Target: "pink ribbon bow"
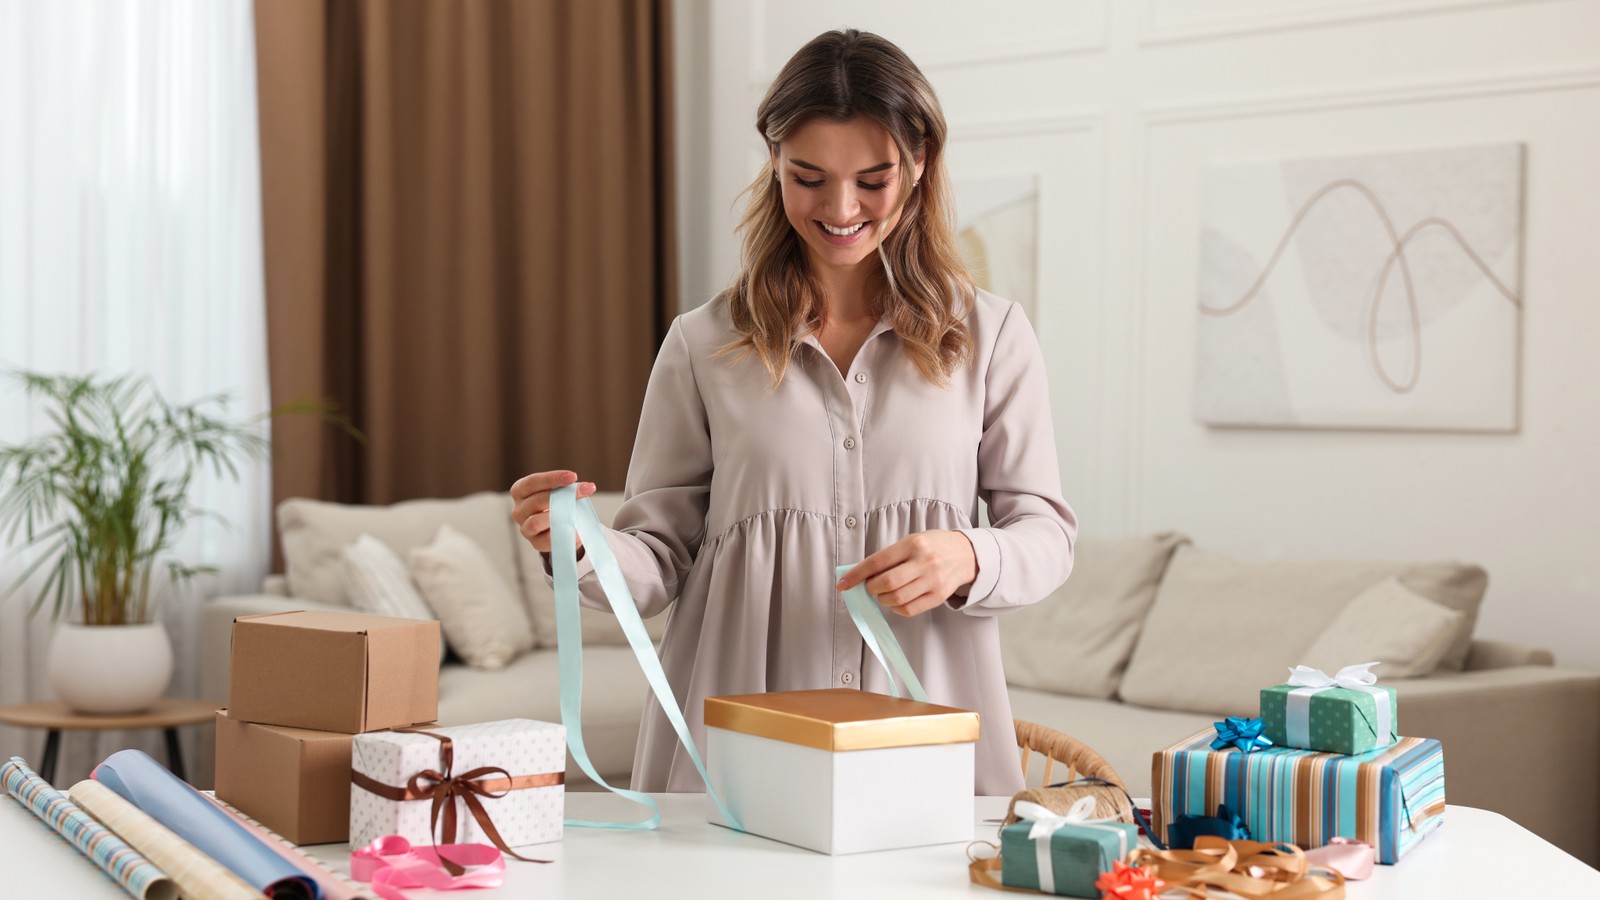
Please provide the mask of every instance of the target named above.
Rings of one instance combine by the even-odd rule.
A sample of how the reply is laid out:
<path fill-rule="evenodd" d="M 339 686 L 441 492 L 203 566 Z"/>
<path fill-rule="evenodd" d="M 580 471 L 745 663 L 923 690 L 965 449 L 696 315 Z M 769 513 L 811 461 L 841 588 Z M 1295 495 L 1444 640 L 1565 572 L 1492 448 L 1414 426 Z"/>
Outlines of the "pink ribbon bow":
<path fill-rule="evenodd" d="M 498 887 L 504 883 L 505 861 L 499 849 L 487 844 L 448 844 L 431 847 L 414 847 L 403 836 L 392 835 L 383 837 L 351 853 L 350 864 L 351 877 L 358 882 L 370 882 L 374 892 L 386 900 L 406 900 L 402 889 L 426 888 L 433 890 L 449 890 Z M 445 867 L 446 860 L 465 870 L 463 875 L 451 876 Z"/>
<path fill-rule="evenodd" d="M 1305 856 L 1310 865 L 1333 869 L 1341 873 L 1348 880 L 1363 880 L 1371 876 L 1375 862 L 1375 848 L 1370 844 L 1347 837 L 1333 837 L 1326 846 L 1306 851 Z"/>

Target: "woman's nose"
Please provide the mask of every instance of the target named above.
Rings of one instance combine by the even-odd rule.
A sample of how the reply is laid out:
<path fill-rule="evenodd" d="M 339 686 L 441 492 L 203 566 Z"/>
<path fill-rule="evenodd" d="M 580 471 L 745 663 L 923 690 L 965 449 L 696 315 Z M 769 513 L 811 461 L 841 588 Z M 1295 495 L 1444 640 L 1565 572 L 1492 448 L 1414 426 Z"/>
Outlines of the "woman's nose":
<path fill-rule="evenodd" d="M 853 184 L 836 182 L 830 188 L 826 197 L 824 211 L 832 220 L 830 224 L 844 225 L 850 222 L 857 214 L 860 207 L 858 194 Z"/>

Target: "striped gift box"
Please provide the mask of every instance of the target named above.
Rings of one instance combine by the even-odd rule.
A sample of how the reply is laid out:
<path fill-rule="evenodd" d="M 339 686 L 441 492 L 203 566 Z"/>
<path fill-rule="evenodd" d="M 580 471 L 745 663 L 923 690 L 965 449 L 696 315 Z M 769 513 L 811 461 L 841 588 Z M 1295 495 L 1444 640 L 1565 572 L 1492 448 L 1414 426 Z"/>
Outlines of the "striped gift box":
<path fill-rule="evenodd" d="M 1221 803 L 1240 814 L 1255 840 L 1291 842 L 1307 850 L 1325 845 L 1335 836 L 1351 837 L 1376 846 L 1379 863 L 1392 864 L 1441 824 L 1446 801 L 1442 745 L 1435 739 L 1401 738 L 1389 747 L 1354 756 L 1277 747 L 1246 754 L 1231 746 L 1219 751 L 1210 749 L 1216 732 L 1209 727 L 1153 755 L 1153 829 L 1165 838 L 1168 825 L 1184 814 L 1212 816 Z"/>

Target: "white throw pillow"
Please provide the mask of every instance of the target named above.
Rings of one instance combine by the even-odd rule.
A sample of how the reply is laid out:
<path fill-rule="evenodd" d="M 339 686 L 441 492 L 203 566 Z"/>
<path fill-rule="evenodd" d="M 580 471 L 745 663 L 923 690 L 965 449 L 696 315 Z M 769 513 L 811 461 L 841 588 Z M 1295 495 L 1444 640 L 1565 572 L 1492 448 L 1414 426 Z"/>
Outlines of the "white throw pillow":
<path fill-rule="evenodd" d="M 501 669 L 522 653 L 536 645 L 528 614 L 514 588 L 507 584 L 483 548 L 457 530 L 447 525 L 440 527 L 432 543 L 409 550 L 406 558 L 412 575 L 427 602 L 437 616 L 450 647 L 469 665 L 481 669 Z"/>
<path fill-rule="evenodd" d="M 415 587 L 406 565 L 386 543 L 368 534 L 362 534 L 355 542 L 345 547 L 340 554 L 345 593 L 355 608 L 371 614 L 410 619 L 434 620 L 438 618 Z M 445 640 L 441 632 L 440 658 L 442 663 L 446 654 Z"/>
<path fill-rule="evenodd" d="M 1364 591 L 1351 602 L 1305 653 L 1306 663 L 1330 674 L 1344 665 L 1374 661 L 1383 663 L 1375 672 L 1381 680 L 1427 676 L 1436 669 L 1459 629 L 1463 614 L 1434 602 L 1409 589 L 1394 576 Z"/>

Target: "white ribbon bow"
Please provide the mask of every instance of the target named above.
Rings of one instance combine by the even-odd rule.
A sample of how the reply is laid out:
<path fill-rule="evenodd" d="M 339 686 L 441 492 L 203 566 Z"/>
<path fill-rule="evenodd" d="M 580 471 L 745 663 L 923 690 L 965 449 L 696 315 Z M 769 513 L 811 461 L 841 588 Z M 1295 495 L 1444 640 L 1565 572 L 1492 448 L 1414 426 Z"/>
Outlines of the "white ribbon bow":
<path fill-rule="evenodd" d="M 1029 820 L 1034 823 L 1029 833 L 1030 840 L 1048 839 L 1061 827 L 1068 824 L 1076 824 L 1111 821 L 1111 818 L 1092 818 L 1098 799 L 1088 795 L 1079 798 L 1065 814 L 1057 813 L 1038 804 L 1028 801 L 1019 801 L 1014 805 L 1013 812 L 1018 818 Z"/>
<path fill-rule="evenodd" d="M 1312 687 L 1321 688 L 1342 687 L 1359 690 L 1364 686 L 1376 684 L 1377 676 L 1369 670 L 1381 662 L 1370 662 L 1345 666 L 1340 669 L 1331 678 L 1321 670 L 1301 665 L 1290 668 L 1291 675 L 1288 684 L 1298 687 Z"/>
<path fill-rule="evenodd" d="M 1387 691 L 1373 686 L 1378 677 L 1369 670 L 1380 662 L 1368 662 L 1342 667 L 1331 677 L 1321 670 L 1302 665 L 1292 666 L 1287 684 L 1294 687 L 1286 699 L 1286 728 L 1289 746 L 1303 748 L 1310 744 L 1310 699 L 1316 694 L 1332 688 L 1344 688 L 1369 694 L 1374 697 L 1377 715 L 1376 736 L 1379 741 L 1392 742 L 1393 732 L 1390 696 Z"/>
<path fill-rule="evenodd" d="M 1055 890 L 1051 845 L 1054 833 L 1062 827 L 1069 824 L 1105 828 L 1104 823 L 1116 821 L 1115 817 L 1092 817 L 1098 800 L 1092 796 L 1079 797 L 1064 815 L 1029 801 L 1019 801 L 1014 804 L 1013 812 L 1018 818 L 1033 821 L 1028 837 L 1035 842 L 1037 864 L 1041 892 L 1054 894 Z M 1128 851 L 1126 830 L 1119 827 L 1109 829 L 1118 835 L 1121 848 L 1118 859 L 1125 858 Z"/>

